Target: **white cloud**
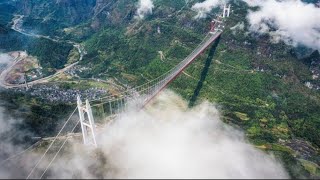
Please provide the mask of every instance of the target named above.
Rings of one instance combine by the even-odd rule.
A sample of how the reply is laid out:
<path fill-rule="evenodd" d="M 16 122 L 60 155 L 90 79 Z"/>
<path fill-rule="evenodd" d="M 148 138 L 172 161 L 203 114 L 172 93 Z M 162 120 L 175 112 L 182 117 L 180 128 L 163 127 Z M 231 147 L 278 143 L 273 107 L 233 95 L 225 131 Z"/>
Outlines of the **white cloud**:
<path fill-rule="evenodd" d="M 12 62 L 13 58 L 7 54 L 1 54 L 0 52 L 0 64 L 8 64 Z"/>
<path fill-rule="evenodd" d="M 12 156 L 23 150 L 24 149 L 12 142 L 14 138 L 15 140 L 19 139 L 25 135 L 26 135 L 26 131 L 18 131 L 16 127 L 15 126 L 21 123 L 21 119 L 16 119 L 12 117 L 8 114 L 7 110 L 4 109 L 2 104 L 1 102 L 0 109 L 0 125 L 1 123 L 0 130 L 0 179 L 6 179 L 11 178 L 14 176 L 18 177 L 17 176 L 22 178 L 20 169 L 16 169 L 12 168 L 13 163 L 14 164 L 19 164 L 19 163 L 16 159 L 12 159 L 16 161 L 5 161 L 10 157 L 14 157 Z"/>
<path fill-rule="evenodd" d="M 153 1 L 151 0 L 139 0 L 138 8 L 137 10 L 137 14 L 136 18 L 142 19 L 148 14 L 152 14 L 152 11 L 154 7 Z"/>
<path fill-rule="evenodd" d="M 242 132 L 239 131 L 223 123 L 219 118 L 219 114 L 214 105 L 206 102 L 193 109 L 188 109 L 187 102 L 183 100 L 172 92 L 166 92 L 161 95 L 156 105 L 149 107 L 146 111 L 136 112 L 128 112 L 125 114 L 112 125 L 107 127 L 103 136 L 99 141 L 104 152 L 108 156 L 109 164 L 119 171 L 115 178 L 286 178 L 287 176 L 281 165 L 268 155 L 256 149 L 251 145 L 247 143 Z"/>
<path fill-rule="evenodd" d="M 79 178 L 97 177 L 91 172 L 101 172 L 100 178 L 218 178 L 288 178 L 287 174 L 279 163 L 271 156 L 266 154 L 247 143 L 242 132 L 231 127 L 220 120 L 219 114 L 214 105 L 206 102 L 192 109 L 188 109 L 188 103 L 169 91 L 161 94 L 155 104 L 145 110 L 137 112 L 131 111 L 126 112 L 112 124 L 107 125 L 98 137 L 99 150 L 104 156 L 97 159 L 107 162 L 102 166 L 98 160 L 93 160 L 84 155 L 85 149 L 76 145 L 73 149 L 74 153 L 68 153 L 68 156 L 59 158 L 51 169 L 52 176 L 47 178 L 72 178 L 74 172 L 82 172 L 78 174 Z M 99 167 L 93 167 L 92 164 L 99 164 Z"/>
<path fill-rule="evenodd" d="M 155 104 L 144 110 L 138 112 L 130 110 L 118 117 L 114 123 L 108 125 L 102 130 L 97 132 L 98 149 L 93 149 L 70 140 L 69 148 L 58 156 L 44 178 L 224 178 L 228 179 L 233 178 L 288 178 L 287 174 L 280 163 L 271 156 L 257 149 L 246 141 L 243 133 L 222 122 L 215 106 L 206 102 L 192 109 L 188 109 L 188 103 L 170 91 L 166 91 L 161 94 Z M 27 155 L 19 162 L 24 162 L 19 170 L 27 174 L 34 165 L 40 155 L 35 152 Z M 0 177 L 27 177 L 16 175 L 17 168 L 8 171 L 0 165 Z M 44 161 L 36 171 L 32 178 L 39 178 L 53 154 L 47 156 Z"/>
<path fill-rule="evenodd" d="M 261 33 L 270 33 L 272 36 L 274 41 L 282 40 L 288 44 L 295 46 L 301 44 L 314 49 L 320 49 L 320 8 L 316 8 L 313 4 L 308 4 L 304 3 L 300 0 L 292 1 L 294 0 L 284 0 L 280 1 L 272 0 L 244 0 L 250 6 L 258 6 L 260 9 L 257 11 L 249 11 L 247 18 L 250 24 L 250 31 Z"/>
<path fill-rule="evenodd" d="M 226 0 L 206 0 L 200 3 L 197 3 L 192 6 L 192 9 L 196 11 L 198 13 L 195 18 L 205 18 L 210 11 L 214 8 L 223 4 L 226 3 Z"/>

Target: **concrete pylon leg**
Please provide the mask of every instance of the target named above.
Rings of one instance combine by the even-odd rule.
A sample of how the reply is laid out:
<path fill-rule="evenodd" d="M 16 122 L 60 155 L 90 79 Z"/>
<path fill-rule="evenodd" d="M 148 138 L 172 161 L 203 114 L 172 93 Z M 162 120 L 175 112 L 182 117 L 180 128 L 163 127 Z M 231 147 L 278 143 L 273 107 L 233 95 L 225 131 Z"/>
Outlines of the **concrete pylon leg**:
<path fill-rule="evenodd" d="M 226 3 L 223 8 L 223 17 L 222 15 L 223 18 L 228 17 L 230 16 L 231 6 L 231 4 L 227 5 L 229 6 L 227 7 Z"/>
<path fill-rule="evenodd" d="M 230 15 L 231 8 L 231 4 L 229 4 L 228 8 L 228 12 L 227 17 L 231 16 Z"/>
<path fill-rule="evenodd" d="M 83 139 L 83 143 L 86 145 L 88 145 L 90 144 L 96 147 L 97 147 L 96 136 L 96 130 L 93 116 L 91 107 L 89 102 L 87 99 L 85 105 L 83 105 L 79 95 L 77 96 L 77 100 L 79 115 L 81 126 Z M 89 131 L 91 135 L 91 137 L 90 138 Z M 86 119 L 87 117 L 87 121 Z"/>
<path fill-rule="evenodd" d="M 96 136 L 96 129 L 94 119 L 92 112 L 92 110 L 89 102 L 87 98 L 86 103 L 86 109 L 88 117 L 90 127 L 88 128 L 92 131 L 91 132 L 93 143 L 94 146 L 97 147 Z"/>
<path fill-rule="evenodd" d="M 85 122 L 84 116 L 84 112 L 82 102 L 79 95 L 77 97 L 77 105 L 79 113 L 80 122 L 82 131 L 83 143 L 86 144 L 87 144 L 87 133 L 88 135 L 86 127 L 84 125 L 84 120 Z"/>

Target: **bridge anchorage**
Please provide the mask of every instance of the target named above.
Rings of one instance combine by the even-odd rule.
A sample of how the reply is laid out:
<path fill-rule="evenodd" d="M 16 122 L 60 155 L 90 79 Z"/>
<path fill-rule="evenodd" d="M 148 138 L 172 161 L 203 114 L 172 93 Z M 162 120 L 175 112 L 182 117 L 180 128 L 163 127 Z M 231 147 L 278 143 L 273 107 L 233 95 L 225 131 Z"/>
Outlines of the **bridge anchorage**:
<path fill-rule="evenodd" d="M 151 101 L 163 90 L 178 76 L 201 54 L 221 35 L 225 27 L 224 24 L 225 18 L 230 16 L 231 6 L 224 5 L 223 9 L 223 13 L 217 16 L 217 18 L 212 20 L 210 24 L 210 30 L 202 41 L 187 57 L 174 67 L 172 69 L 155 79 L 137 87 L 131 88 L 127 90 L 116 95 L 113 95 L 95 100 L 90 102 L 87 99 L 85 105 L 83 105 L 81 100 L 78 95 L 77 100 L 80 121 L 82 132 L 83 142 L 85 145 L 89 145 L 97 147 L 96 134 L 96 126 L 94 120 L 90 103 L 95 102 L 91 107 L 102 107 L 104 115 L 106 112 L 106 119 L 115 119 L 116 116 L 120 116 L 128 107 L 130 102 L 134 101 L 134 108 L 138 110 L 142 109 Z"/>

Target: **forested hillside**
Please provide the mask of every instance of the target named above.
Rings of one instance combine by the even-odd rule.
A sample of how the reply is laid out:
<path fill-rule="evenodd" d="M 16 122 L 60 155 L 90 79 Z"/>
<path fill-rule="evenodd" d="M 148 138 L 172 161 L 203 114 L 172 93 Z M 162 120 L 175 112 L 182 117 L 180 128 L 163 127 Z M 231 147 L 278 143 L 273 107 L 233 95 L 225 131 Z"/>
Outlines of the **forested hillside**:
<path fill-rule="evenodd" d="M 177 78 L 169 87 L 186 99 L 191 107 L 205 100 L 215 103 L 221 112 L 224 121 L 235 127 L 243 129 L 251 142 L 263 150 L 271 152 L 281 159 L 292 177 L 300 178 L 305 177 L 320 177 L 320 157 L 319 153 L 320 141 L 320 91 L 315 88 L 306 87 L 307 82 L 320 86 L 320 80 L 313 78 L 311 68 L 319 69 L 320 63 L 320 56 L 318 51 L 299 46 L 295 47 L 288 45 L 281 41 L 277 43 L 270 43 L 270 36 L 249 33 L 246 15 L 250 7 L 244 2 L 235 0 L 231 2 L 233 10 L 230 17 L 226 21 L 226 27 L 220 39 Z M 0 9 L 0 48 L 6 51 L 21 50 L 26 50 L 31 54 L 39 58 L 42 67 L 61 69 L 67 62 L 72 46 L 67 44 L 53 42 L 46 39 L 37 39 L 24 36 L 10 29 L 10 23 L 14 13 L 25 15 L 23 27 L 28 31 L 34 31 L 41 34 L 79 42 L 84 45 L 87 54 L 79 66 L 87 68 L 78 74 L 81 78 L 98 78 L 106 80 L 110 78 L 115 78 L 125 85 L 136 86 L 156 78 L 166 72 L 188 55 L 198 44 L 209 30 L 211 20 L 220 9 L 214 9 L 206 18 L 198 19 L 194 18 L 196 14 L 191 8 L 195 1 L 175 0 L 155 0 L 153 12 L 141 20 L 135 17 L 137 1 L 110 1 L 80 0 L 45 1 L 31 0 L 24 0 L 16 2 L 15 6 L 24 7 L 19 10 L 9 5 L 4 9 Z M 44 134 L 39 128 L 53 125 L 46 118 L 52 119 L 56 117 L 41 112 L 55 113 L 61 110 L 56 106 L 31 106 L 31 112 L 25 119 L 29 128 L 35 126 L 38 134 Z M 305 147 L 295 141 L 304 142 L 312 151 L 306 153 L 298 150 Z M 159 51 L 163 52 L 165 59 L 160 58 Z M 18 105 L 20 100 L 15 98 L 13 103 Z"/>

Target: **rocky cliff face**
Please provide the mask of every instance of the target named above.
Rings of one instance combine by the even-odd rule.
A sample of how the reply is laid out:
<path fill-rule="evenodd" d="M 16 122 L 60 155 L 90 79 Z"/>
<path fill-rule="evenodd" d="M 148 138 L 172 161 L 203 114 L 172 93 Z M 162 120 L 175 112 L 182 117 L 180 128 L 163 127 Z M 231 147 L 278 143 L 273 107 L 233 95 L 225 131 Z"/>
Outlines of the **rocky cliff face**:
<path fill-rule="evenodd" d="M 96 4 L 94 8 L 94 13 L 95 15 L 102 10 L 104 6 L 105 6 L 107 2 L 104 0 L 96 0 Z"/>
<path fill-rule="evenodd" d="M 109 0 L 108 1 L 102 0 L 97 0 L 96 5 L 94 9 L 94 13 L 93 20 L 91 25 L 94 29 L 99 28 L 99 25 L 103 23 L 105 25 L 110 26 L 108 25 L 114 26 L 114 25 L 118 26 L 122 26 L 128 24 L 132 19 L 134 14 L 136 10 L 136 2 L 138 1 L 129 1 Z"/>
<path fill-rule="evenodd" d="M 126 26 L 131 23 L 132 20 L 136 11 L 136 4 L 138 0 L 132 1 L 106 0 L 12 0 L 11 2 L 17 10 L 13 13 L 24 15 L 23 23 L 23 27 L 26 31 L 35 32 L 45 35 L 62 37 L 67 36 L 73 38 L 82 38 L 99 31 L 103 27 L 107 26 L 120 27 Z M 11 21 L 12 17 L 8 20 Z"/>
<path fill-rule="evenodd" d="M 38 0 L 21 0 L 17 2 L 17 7 L 19 7 L 19 13 L 23 14 L 23 15 L 31 17 L 35 19 L 41 19 L 45 20 L 52 19 L 58 22 L 61 21 L 68 23 L 74 24 L 79 23 L 88 19 L 93 16 L 93 11 L 96 5 L 96 0 L 52 0 L 48 1 Z"/>

